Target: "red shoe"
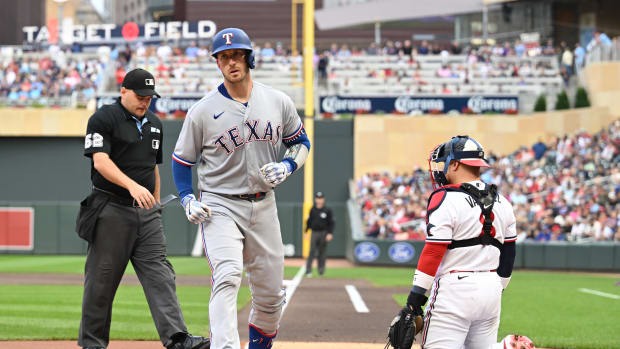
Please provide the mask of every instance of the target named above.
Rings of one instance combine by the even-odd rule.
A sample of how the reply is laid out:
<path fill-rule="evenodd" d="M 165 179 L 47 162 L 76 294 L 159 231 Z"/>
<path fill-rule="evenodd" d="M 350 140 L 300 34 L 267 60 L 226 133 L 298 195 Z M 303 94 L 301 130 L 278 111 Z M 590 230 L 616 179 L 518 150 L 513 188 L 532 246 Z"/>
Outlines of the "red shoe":
<path fill-rule="evenodd" d="M 517 335 L 508 335 L 499 343 L 503 345 L 503 349 L 535 349 L 534 343 L 527 336 Z"/>

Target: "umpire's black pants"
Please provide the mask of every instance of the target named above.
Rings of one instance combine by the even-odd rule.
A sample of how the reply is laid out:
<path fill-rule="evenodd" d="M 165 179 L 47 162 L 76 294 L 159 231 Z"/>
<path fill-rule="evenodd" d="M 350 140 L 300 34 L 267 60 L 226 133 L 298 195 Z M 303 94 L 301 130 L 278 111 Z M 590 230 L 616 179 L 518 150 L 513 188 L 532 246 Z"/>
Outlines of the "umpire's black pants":
<path fill-rule="evenodd" d="M 125 206 L 110 201 L 98 217 L 94 242 L 89 244 L 85 268 L 85 276 L 81 323 L 79 332 L 78 345 L 85 347 L 93 346 L 108 347 L 113 300 L 129 260 L 131 261 L 145 293 L 155 325 L 164 346 L 171 344 L 170 337 L 176 333 L 187 331 L 176 294 L 175 275 L 172 266 L 166 257 L 166 243 L 161 220 L 161 214 L 159 205 L 150 210 Z"/>
<path fill-rule="evenodd" d="M 318 264 L 318 271 L 320 275 L 324 275 L 325 267 L 326 253 L 327 243 L 326 239 L 327 231 L 313 230 L 311 240 L 310 252 L 307 259 L 306 274 L 310 274 L 312 271 L 312 266 L 314 258 L 318 254 L 317 258 Z"/>

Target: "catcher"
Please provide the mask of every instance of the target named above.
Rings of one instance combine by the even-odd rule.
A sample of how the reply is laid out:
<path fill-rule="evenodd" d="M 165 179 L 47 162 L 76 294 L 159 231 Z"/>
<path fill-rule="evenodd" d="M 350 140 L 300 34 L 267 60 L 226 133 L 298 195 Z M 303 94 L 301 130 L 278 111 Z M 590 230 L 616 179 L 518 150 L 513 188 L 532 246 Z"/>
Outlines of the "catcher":
<path fill-rule="evenodd" d="M 394 320 L 390 328 L 388 344 L 397 349 L 410 349 L 416 333 L 421 331 L 421 344 L 424 349 L 443 348 L 489 348 L 496 345 L 499 324 L 502 292 L 510 281 L 515 256 L 516 222 L 512 206 L 505 197 L 498 193 L 496 186 L 483 183 L 480 178 L 480 167 L 490 167 L 484 157 L 484 150 L 480 144 L 468 136 L 457 136 L 435 148 L 429 159 L 429 169 L 434 191 L 429 197 L 426 218 L 427 230 L 425 245 L 420 257 L 406 305 Z M 422 308 L 427 302 L 429 294 L 431 298 L 424 315 Z"/>

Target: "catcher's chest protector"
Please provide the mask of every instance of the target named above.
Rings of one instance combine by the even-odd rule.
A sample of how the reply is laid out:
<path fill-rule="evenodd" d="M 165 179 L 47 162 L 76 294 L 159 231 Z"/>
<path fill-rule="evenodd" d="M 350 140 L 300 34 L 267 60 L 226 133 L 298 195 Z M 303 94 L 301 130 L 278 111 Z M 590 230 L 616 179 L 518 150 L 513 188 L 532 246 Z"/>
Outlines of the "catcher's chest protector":
<path fill-rule="evenodd" d="M 467 247 L 478 245 L 492 245 L 501 250 L 502 245 L 498 240 L 494 238 L 495 232 L 492 223 L 494 218 L 492 210 L 497 198 L 497 186 L 492 184 L 481 190 L 469 183 L 463 183 L 456 185 L 449 185 L 441 187 L 434 191 L 430 196 L 428 200 L 427 223 L 428 225 L 428 218 L 434 209 L 439 206 L 437 200 L 433 200 L 433 196 L 437 194 L 443 195 L 441 200 L 442 202 L 446 192 L 455 191 L 467 194 L 481 209 L 481 219 L 483 228 L 480 236 L 473 238 L 461 240 L 453 240 L 448 249 Z"/>

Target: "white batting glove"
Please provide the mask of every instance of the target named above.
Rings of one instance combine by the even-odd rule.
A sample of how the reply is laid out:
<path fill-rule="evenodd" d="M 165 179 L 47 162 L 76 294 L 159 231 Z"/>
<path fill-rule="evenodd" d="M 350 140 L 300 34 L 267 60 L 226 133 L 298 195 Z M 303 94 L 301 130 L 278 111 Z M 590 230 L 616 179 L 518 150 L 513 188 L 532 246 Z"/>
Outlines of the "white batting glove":
<path fill-rule="evenodd" d="M 265 165 L 260 169 L 260 173 L 264 180 L 268 183 L 273 187 L 277 186 L 281 183 L 291 174 L 292 170 L 287 162 L 272 162 Z"/>
<path fill-rule="evenodd" d="M 211 209 L 205 204 L 199 201 L 195 198 L 194 194 L 188 194 L 180 201 L 183 206 L 187 217 L 190 222 L 195 224 L 199 224 L 207 220 L 211 215 Z"/>

